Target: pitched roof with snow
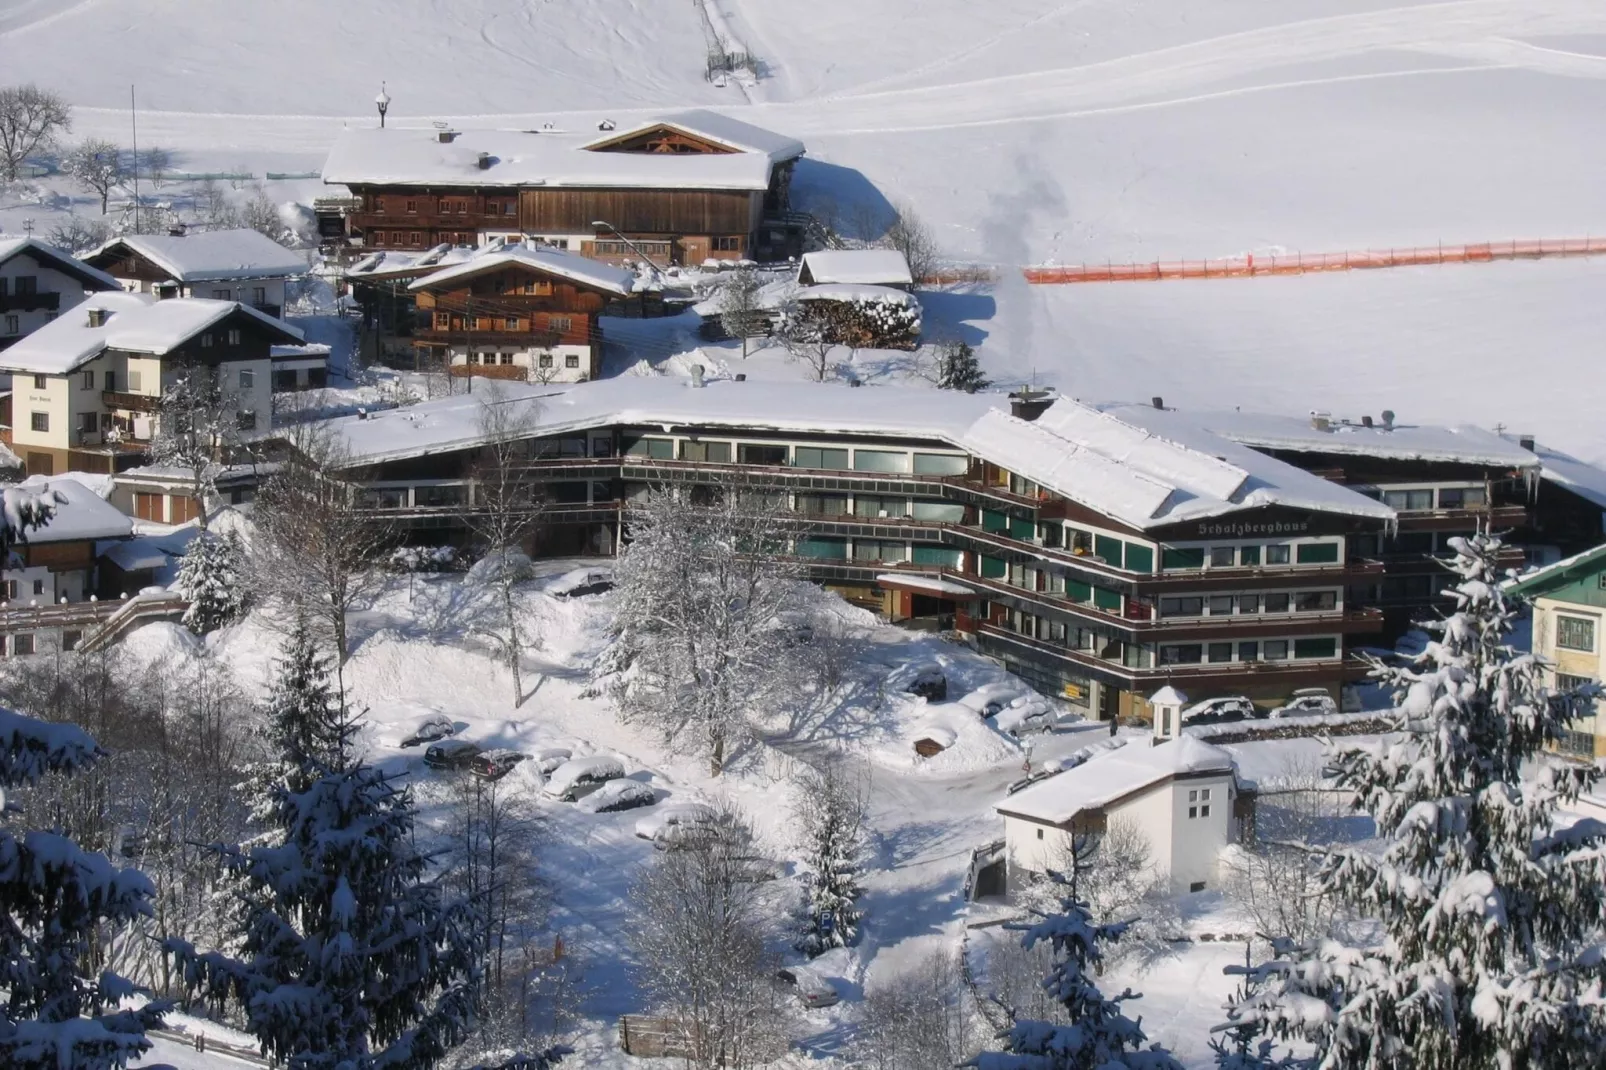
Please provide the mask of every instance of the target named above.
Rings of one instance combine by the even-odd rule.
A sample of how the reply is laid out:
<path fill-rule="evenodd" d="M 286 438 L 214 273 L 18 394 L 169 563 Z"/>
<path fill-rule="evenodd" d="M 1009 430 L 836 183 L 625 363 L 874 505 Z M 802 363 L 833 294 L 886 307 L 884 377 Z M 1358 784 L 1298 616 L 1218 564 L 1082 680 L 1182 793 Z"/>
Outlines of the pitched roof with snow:
<path fill-rule="evenodd" d="M 465 130 L 443 143 L 433 129 L 346 128 L 331 150 L 321 173 L 329 184 L 439 185 L 497 187 L 551 186 L 556 187 L 733 190 L 761 191 L 768 188 L 774 164 L 803 154 L 802 143 L 727 117 L 699 111 L 654 119 L 628 131 L 611 131 L 604 137 L 559 130 Z M 726 154 L 607 152 L 597 147 L 662 124 L 673 126 L 736 150 Z"/>
<path fill-rule="evenodd" d="M 57 505 L 55 515 L 46 526 L 27 533 L 27 543 L 34 544 L 85 540 L 118 539 L 128 537 L 132 532 L 132 520 L 83 482 L 64 476 L 53 477 L 35 476 L 21 481 L 20 487 L 59 492 L 67 501 Z"/>
<path fill-rule="evenodd" d="M 478 255 L 481 250 L 470 247 L 441 244 L 423 252 L 413 253 L 394 250 L 375 251 L 352 265 L 346 272 L 347 278 L 356 277 L 395 279 L 425 274 L 444 267 L 462 263 Z"/>
<path fill-rule="evenodd" d="M 881 285 L 858 283 L 835 283 L 833 284 L 811 285 L 793 289 L 790 295 L 793 300 L 800 301 L 821 300 L 851 302 L 866 302 L 920 308 L 919 301 L 914 295 L 905 291 Z"/>
<path fill-rule="evenodd" d="M 799 282 L 805 281 L 803 275 L 808 275 L 807 281 L 818 284 L 840 283 L 888 286 L 912 285 L 914 281 L 908 262 L 900 251 L 889 249 L 859 249 L 855 250 L 823 250 L 804 254 L 799 269 Z"/>
<path fill-rule="evenodd" d="M 55 375 L 66 374 L 108 349 L 162 356 L 237 311 L 259 322 L 273 335 L 285 341 L 301 342 L 300 330 L 239 302 L 194 298 L 157 299 L 154 295 L 119 292 L 97 293 L 0 353 L 0 369 L 25 373 Z M 89 314 L 95 310 L 106 314 L 100 326 L 91 326 Z"/>
<path fill-rule="evenodd" d="M 1537 463 L 1532 453 L 1490 431 L 1470 425 L 1436 426 L 1394 424 L 1389 428 L 1340 421 L 1331 423 L 1329 430 L 1320 430 L 1308 419 L 1276 415 L 1235 412 L 1180 412 L 1134 404 L 1102 406 L 1103 410 L 1144 426 L 1169 430 L 1181 424 L 1191 424 L 1228 439 L 1256 448 L 1392 459 L 1452 462 L 1532 469 Z"/>
<path fill-rule="evenodd" d="M 189 233 L 182 236 L 164 235 L 128 235 L 112 239 L 89 255 L 90 259 L 112 259 L 120 255 L 120 249 L 129 249 L 155 264 L 178 281 L 185 283 L 261 278 L 273 278 L 304 274 L 307 269 L 305 258 L 253 229 L 239 229 Z"/>
<path fill-rule="evenodd" d="M 478 253 L 452 266 L 444 267 L 410 283 L 409 290 L 432 290 L 448 288 L 466 278 L 508 266 L 517 266 L 565 278 L 583 286 L 623 296 L 632 292 L 636 277 L 634 272 L 572 253 L 513 244 Z"/>
<path fill-rule="evenodd" d="M 1601 545 L 1524 574 L 1506 582 L 1503 586 L 1507 593 L 1533 597 L 1541 595 L 1550 590 L 1570 584 L 1578 579 L 1606 571 L 1606 545 Z"/>
<path fill-rule="evenodd" d="M 0 239 L 0 266 L 17 256 L 27 254 L 37 262 L 73 277 L 82 283 L 86 290 L 105 291 L 121 289 L 121 285 L 116 279 L 102 271 L 92 267 L 56 248 L 32 237 L 18 239 Z"/>
<path fill-rule="evenodd" d="M 1066 825 L 1080 813 L 1101 808 L 1180 776 L 1211 775 L 1235 776 L 1235 763 L 1228 752 L 1189 735 L 1152 746 L 1136 743 L 1100 752 L 1084 763 L 1026 788 L 994 805 L 998 813 L 1056 825 Z"/>

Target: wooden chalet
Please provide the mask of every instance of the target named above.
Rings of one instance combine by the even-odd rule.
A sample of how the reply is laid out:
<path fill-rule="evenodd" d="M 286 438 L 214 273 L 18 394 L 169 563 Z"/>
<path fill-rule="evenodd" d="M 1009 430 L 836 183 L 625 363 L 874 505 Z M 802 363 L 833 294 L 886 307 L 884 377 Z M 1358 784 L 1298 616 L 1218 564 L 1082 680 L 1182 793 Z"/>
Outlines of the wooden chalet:
<path fill-rule="evenodd" d="M 648 260 L 660 266 L 701 263 L 706 260 L 777 259 L 798 254 L 801 234 L 789 219 L 789 188 L 793 170 L 805 149 L 800 142 L 721 115 L 696 110 L 653 120 L 627 130 L 604 129 L 600 137 L 546 129 L 531 131 L 427 131 L 392 128 L 346 130 L 322 170 L 325 182 L 348 187 L 355 201 L 346 216 L 347 240 L 364 249 L 424 250 L 439 245 L 485 245 L 494 240 L 535 242 L 611 262 Z"/>
<path fill-rule="evenodd" d="M 631 272 L 570 253 L 515 245 L 489 251 L 419 279 L 409 285 L 417 303 L 419 324 L 414 333 L 415 343 L 457 374 L 540 382 L 577 382 L 599 376 L 603 335 L 597 317 L 610 302 L 631 294 L 635 281 Z"/>

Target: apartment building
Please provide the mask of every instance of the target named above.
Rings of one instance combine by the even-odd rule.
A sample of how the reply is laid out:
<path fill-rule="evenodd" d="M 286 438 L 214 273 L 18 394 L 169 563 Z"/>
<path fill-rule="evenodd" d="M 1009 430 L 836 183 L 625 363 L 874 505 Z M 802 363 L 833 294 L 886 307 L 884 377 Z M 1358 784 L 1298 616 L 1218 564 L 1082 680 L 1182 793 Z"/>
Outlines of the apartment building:
<path fill-rule="evenodd" d="M 0 239 L 0 350 L 6 349 L 84 300 L 88 294 L 119 289 L 118 280 L 73 258 L 49 245 L 31 238 Z"/>
<path fill-rule="evenodd" d="M 135 292 L 239 302 L 275 318 L 282 316 L 289 280 L 306 273 L 308 265 L 305 255 L 284 247 L 251 228 L 189 232 L 180 227 L 167 235 L 126 235 L 111 240 L 85 257 L 86 263 L 116 278 L 124 289 Z"/>
<path fill-rule="evenodd" d="M 794 532 L 791 549 L 815 580 L 889 616 L 954 629 L 1044 691 L 1099 716 L 1147 716 L 1146 696 L 1171 683 L 1193 695 L 1246 694 L 1269 706 L 1301 687 L 1339 688 L 1365 670 L 1348 652 L 1383 626 L 1379 610 L 1350 602 L 1349 590 L 1384 567 L 1352 552 L 1352 542 L 1376 536 L 1397 519 L 1389 505 L 1204 430 L 1168 437 L 1068 399 L 806 384 L 721 381 L 681 386 L 633 377 L 546 388 L 510 384 L 396 410 L 331 421 L 373 511 L 406 525 L 418 541 L 461 540 L 476 497 L 471 476 L 485 404 L 517 405 L 529 422 L 530 465 L 543 484 L 549 525 L 536 550 L 556 554 L 613 554 L 633 503 L 660 486 L 701 494 L 752 493 L 785 509 Z"/>
<path fill-rule="evenodd" d="M 1532 604 L 1532 651 L 1547 661 L 1548 684 L 1557 689 L 1570 690 L 1606 681 L 1606 544 L 1528 574 L 1507 586 L 1507 594 L 1527 598 Z M 1606 757 L 1606 735 L 1598 712 L 1573 724 L 1561 744 L 1562 752 L 1586 760 Z"/>

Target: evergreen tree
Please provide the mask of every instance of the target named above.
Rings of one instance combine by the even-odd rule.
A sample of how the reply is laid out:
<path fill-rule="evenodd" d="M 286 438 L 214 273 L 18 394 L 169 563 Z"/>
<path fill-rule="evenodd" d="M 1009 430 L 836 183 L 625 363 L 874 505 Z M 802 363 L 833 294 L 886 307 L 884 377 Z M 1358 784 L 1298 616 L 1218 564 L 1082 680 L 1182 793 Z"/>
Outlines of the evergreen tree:
<path fill-rule="evenodd" d="M 1275 1041 L 1269 1036 L 1268 1022 L 1252 1016 L 1245 1016 L 1216 1027 L 1210 1045 L 1218 1070 L 1313 1070 L 1314 1059 L 1296 1057 L 1287 1053 L 1278 1054 Z M 1267 967 L 1254 967 L 1249 961 L 1250 951 L 1246 943 L 1245 955 L 1246 961 L 1244 967 L 1230 966 L 1224 972 L 1244 978 L 1238 990 L 1229 1000 L 1227 1007 L 1230 1016 L 1238 1007 L 1252 1003 L 1264 984 L 1267 976 Z M 1274 953 L 1286 953 L 1294 946 L 1286 938 L 1274 937 L 1272 941 Z"/>
<path fill-rule="evenodd" d="M 1114 998 L 1105 998 L 1093 979 L 1103 959 L 1100 945 L 1120 939 L 1128 924 L 1094 925 L 1087 905 L 1076 896 L 1076 872 L 1069 878 L 1054 873 L 1050 877 L 1067 891 L 1058 914 L 1044 915 L 1036 923 L 1025 926 L 1024 945 L 1029 949 L 1044 941 L 1052 947 L 1056 962 L 1043 984 L 1050 996 L 1065 1007 L 1067 1025 L 1037 1020 L 1017 1021 L 1009 1031 L 1006 1052 L 981 1054 L 969 1064 L 981 1070 L 1181 1070 L 1181 1064 L 1159 1045 L 1142 1048 L 1147 1039 L 1139 1021 L 1125 1015 L 1122 1004 L 1140 997 L 1129 989 Z"/>
<path fill-rule="evenodd" d="M 866 802 L 861 786 L 851 781 L 840 768 L 830 767 L 812 772 L 804 778 L 795 815 L 805 838 L 806 908 L 803 931 L 795 946 L 811 958 L 835 947 L 849 946 L 857 937 L 862 913 L 855 902 L 863 892 L 858 880 L 864 850 L 863 829 Z"/>
<path fill-rule="evenodd" d="M 1578 696 L 1553 694 L 1542 684 L 1543 661 L 1506 643 L 1516 613 L 1504 596 L 1496 561 L 1500 540 L 1483 534 L 1453 540 L 1456 611 L 1428 627 L 1439 637 L 1406 667 L 1375 666 L 1374 675 L 1395 687 L 1400 736 L 1337 753 L 1337 780 L 1374 819 L 1383 851 L 1341 845 L 1326 849 L 1322 879 L 1341 899 L 1378 921 L 1382 937 L 1363 947 L 1328 940 L 1261 968 L 1267 981 L 1258 994 L 1230 1011 L 1235 1022 L 1261 1022 L 1277 1037 L 1297 1037 L 1314 1043 L 1321 1070 L 1478 1070 L 1577 1067 L 1606 1047 L 1606 998 L 1600 941 L 1606 914 L 1606 829 L 1591 820 L 1558 827 L 1557 808 L 1597 780 L 1597 770 L 1549 761 L 1539 755 L 1587 706 Z"/>
<path fill-rule="evenodd" d="M 144 1032 L 160 1025 L 167 1005 L 152 1002 L 137 1010 L 116 1010 L 120 1000 L 134 993 L 133 986 L 109 970 L 92 979 L 83 974 L 101 931 L 116 929 L 150 914 L 154 887 L 137 869 L 116 869 L 104 855 L 84 850 L 58 832 L 30 832 L 20 837 L 0 824 L 0 979 L 7 993 L 0 1003 L 0 1064 L 11 1070 L 104 1070 L 121 1067 L 150 1048 Z M 0 815 L 4 809 L 4 788 L 34 783 L 47 774 L 71 774 L 105 756 L 89 736 L 71 725 L 49 724 L 0 709 Z"/>
<path fill-rule="evenodd" d="M 331 682 L 331 658 L 321 653 L 307 618 L 299 615 L 283 650 L 267 705 L 264 735 L 274 757 L 264 766 L 252 771 L 257 820 L 271 820 L 274 788 L 279 787 L 294 792 L 304 792 L 320 775 L 345 769 L 349 761 L 350 745 L 356 726 L 343 708 Z"/>
<path fill-rule="evenodd" d="M 175 588 L 190 603 L 182 619 L 183 624 L 199 636 L 228 625 L 242 616 L 246 608 L 246 591 L 242 576 L 242 554 L 238 538 L 231 532 L 222 536 L 202 530 L 192 542 L 180 565 Z"/>
<path fill-rule="evenodd" d="M 444 901 L 438 884 L 426 879 L 427 860 L 413 845 L 415 814 L 411 795 L 378 769 L 360 764 L 318 777 L 305 791 L 275 788 L 271 819 L 283 833 L 283 843 L 221 849 L 226 868 L 246 880 L 249 911 L 239 955 L 200 952 L 184 941 L 170 940 L 166 947 L 182 968 L 187 987 L 220 1008 L 233 1001 L 265 1052 L 294 1070 L 424 1070 L 465 1037 L 474 1023 L 478 976 L 473 943 L 473 915 L 466 903 Z"/>
<path fill-rule="evenodd" d="M 959 341 L 941 346 L 938 356 L 938 388 L 974 393 L 989 386 L 991 382 L 983 374 L 977 358 L 970 344 Z"/>

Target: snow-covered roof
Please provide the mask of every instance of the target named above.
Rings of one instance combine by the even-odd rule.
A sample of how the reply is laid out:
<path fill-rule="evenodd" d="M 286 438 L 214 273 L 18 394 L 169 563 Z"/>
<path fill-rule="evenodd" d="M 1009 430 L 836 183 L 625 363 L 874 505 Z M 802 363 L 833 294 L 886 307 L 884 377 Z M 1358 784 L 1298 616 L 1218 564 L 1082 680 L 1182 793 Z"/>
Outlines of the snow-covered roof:
<path fill-rule="evenodd" d="M 837 283 L 807 286 L 795 290 L 792 298 L 799 301 L 818 300 L 827 300 L 853 302 L 874 302 L 919 308 L 919 300 L 910 293 L 885 286 L 869 284 Z"/>
<path fill-rule="evenodd" d="M 1541 479 L 1566 489 L 1606 511 L 1606 471 L 1566 454 L 1538 444 L 1534 451 L 1541 465 Z"/>
<path fill-rule="evenodd" d="M 92 267 L 56 248 L 32 237 L 19 238 L 0 238 L 0 266 L 15 257 L 25 253 L 38 262 L 72 276 L 83 284 L 86 290 L 104 291 L 121 289 L 121 285 L 116 279 L 102 271 Z"/>
<path fill-rule="evenodd" d="M 1598 567 L 1606 563 L 1606 545 L 1601 545 L 1560 560 L 1550 565 L 1538 568 L 1507 581 L 1503 586 L 1508 593 L 1533 596 L 1553 587 L 1571 582 L 1575 577 L 1594 574 Z"/>
<path fill-rule="evenodd" d="M 533 435 L 551 435 L 609 425 L 702 427 L 852 434 L 942 441 L 982 457 L 1068 498 L 1140 530 L 1272 505 L 1389 520 L 1395 512 L 1383 504 L 1276 459 L 1192 427 L 1186 442 L 1163 437 L 1071 400 L 1061 399 L 1032 423 L 1010 415 L 1003 396 L 893 387 L 850 388 L 844 384 L 710 381 L 704 388 L 661 378 L 624 377 L 570 385 L 503 384 L 504 403 L 530 408 Z M 482 394 L 472 393 L 330 422 L 334 431 L 346 440 L 353 464 L 368 464 L 469 447 L 479 443 Z"/>
<path fill-rule="evenodd" d="M 627 139 L 642 132 L 664 126 L 672 127 L 741 152 L 761 154 L 776 162 L 799 157 L 805 152 L 803 143 L 795 139 L 725 115 L 702 109 L 694 109 L 644 121 L 628 129 L 611 131 L 589 142 L 586 147 L 592 150 Z"/>
<path fill-rule="evenodd" d="M 303 274 L 307 269 L 305 258 L 253 229 L 239 229 L 198 232 L 182 235 L 128 235 L 112 239 L 90 254 L 91 259 L 119 255 L 119 247 L 126 248 L 149 260 L 181 283 L 281 277 Z"/>
<path fill-rule="evenodd" d="M 977 596 L 977 592 L 962 584 L 938 576 L 899 572 L 880 574 L 875 577 L 877 583 L 886 586 L 923 590 L 939 594 L 970 597 Z"/>
<path fill-rule="evenodd" d="M 1455 462 L 1531 469 L 1537 462 L 1532 453 L 1492 432 L 1471 425 L 1439 426 L 1394 424 L 1389 430 L 1375 422 L 1370 428 L 1358 422 L 1329 421 L 1329 430 L 1318 429 L 1310 418 L 1239 412 L 1180 412 L 1133 404 L 1103 406 L 1104 410 L 1141 425 L 1170 429 L 1184 421 L 1250 447 L 1390 459 Z"/>
<path fill-rule="evenodd" d="M 799 282 L 806 271 L 810 282 L 817 284 L 841 283 L 852 284 L 867 284 L 887 286 L 912 285 L 914 281 L 907 260 L 900 251 L 889 249 L 861 249 L 857 250 L 828 250 L 811 252 L 804 255 L 799 270 Z"/>
<path fill-rule="evenodd" d="M 478 255 L 480 250 L 473 247 L 441 244 L 421 252 L 408 252 L 392 250 L 375 251 L 346 270 L 347 277 L 392 279 L 422 274 L 467 261 Z"/>
<path fill-rule="evenodd" d="M 34 544 L 72 541 L 127 538 L 133 531 L 133 521 L 80 480 L 63 477 L 34 476 L 22 481 L 20 487 L 59 492 L 67 501 L 57 505 L 55 515 L 45 527 L 27 533 L 27 543 Z"/>
<path fill-rule="evenodd" d="M 255 319 L 286 340 L 302 341 L 300 330 L 240 302 L 195 298 L 158 299 L 153 295 L 118 291 L 95 294 L 0 353 L 0 369 L 37 374 L 66 374 L 109 348 L 162 356 L 237 311 Z M 96 310 L 106 314 L 101 326 L 91 326 L 89 313 Z"/>
<path fill-rule="evenodd" d="M 1227 751 L 1187 735 L 1152 746 L 1136 743 L 1097 753 L 1085 762 L 1024 789 L 995 805 L 996 812 L 1057 825 L 1065 825 L 1082 812 L 1096 810 L 1180 775 L 1234 775 L 1235 765 Z"/>
<path fill-rule="evenodd" d="M 333 348 L 326 343 L 304 343 L 302 344 L 278 344 L 270 346 L 270 357 L 276 361 L 283 361 L 313 359 L 327 359 Z"/>
<path fill-rule="evenodd" d="M 1168 704 L 1185 705 L 1188 701 L 1187 695 L 1172 685 L 1167 685 L 1148 697 L 1149 704 Z"/>
<path fill-rule="evenodd" d="M 321 172 L 325 183 L 351 185 L 415 185 L 743 190 L 767 190 L 773 164 L 803 154 L 802 143 L 710 112 L 690 112 L 649 121 L 629 132 L 612 131 L 599 140 L 591 131 L 580 133 L 561 130 L 464 130 L 444 142 L 435 130 L 366 127 L 345 129 L 331 150 Z M 599 150 L 595 147 L 659 125 L 671 125 L 737 150 L 729 153 L 648 153 Z"/>
<path fill-rule="evenodd" d="M 163 568 L 169 563 L 170 555 L 155 539 L 146 536 L 113 543 L 99 555 L 125 571 Z"/>
<path fill-rule="evenodd" d="M 464 259 L 453 266 L 445 267 L 410 283 L 409 290 L 438 289 L 467 277 L 509 266 L 519 266 L 569 279 L 582 285 L 620 295 L 626 295 L 633 291 L 635 279 L 634 272 L 572 253 L 513 244 L 486 251 Z"/>

